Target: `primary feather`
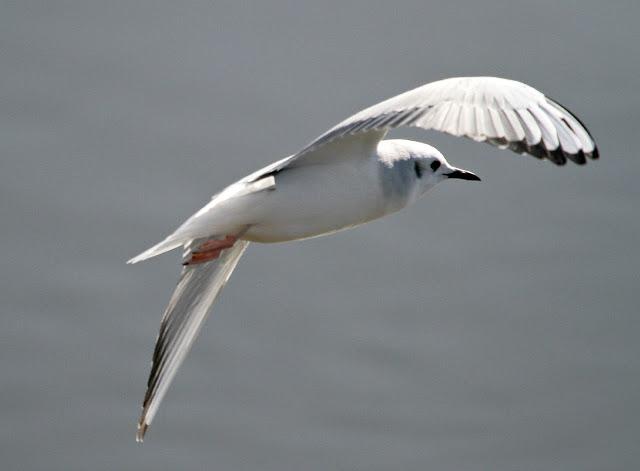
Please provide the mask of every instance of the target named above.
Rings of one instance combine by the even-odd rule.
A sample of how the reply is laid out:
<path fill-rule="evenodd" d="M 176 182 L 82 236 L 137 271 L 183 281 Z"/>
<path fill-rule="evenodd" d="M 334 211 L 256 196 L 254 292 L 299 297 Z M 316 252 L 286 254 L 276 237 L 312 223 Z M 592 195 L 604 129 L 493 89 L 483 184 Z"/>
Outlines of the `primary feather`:
<path fill-rule="evenodd" d="M 145 432 L 152 421 L 163 398 L 178 369 L 189 351 L 203 324 L 213 303 L 228 280 L 249 243 L 245 241 L 239 241 L 231 248 L 223 252 L 217 261 L 199 265 L 190 265 L 184 267 L 178 284 L 165 311 L 156 343 L 142 411 L 138 424 L 137 440 L 142 442 Z"/>
<path fill-rule="evenodd" d="M 525 153 L 541 159 L 545 158 L 558 165 L 566 164 L 567 159 L 579 164 L 585 164 L 587 158 L 598 159 L 598 151 L 593 139 L 584 125 L 569 111 L 537 90 L 521 82 L 495 77 L 455 77 L 432 82 L 388 99 L 352 115 L 312 141 L 296 154 L 280 162 L 275 169 L 282 169 L 307 156 L 331 141 L 367 131 L 384 131 L 403 126 L 408 126 L 441 131 L 456 136 L 464 136 L 479 142 L 484 142 L 519 153 Z"/>

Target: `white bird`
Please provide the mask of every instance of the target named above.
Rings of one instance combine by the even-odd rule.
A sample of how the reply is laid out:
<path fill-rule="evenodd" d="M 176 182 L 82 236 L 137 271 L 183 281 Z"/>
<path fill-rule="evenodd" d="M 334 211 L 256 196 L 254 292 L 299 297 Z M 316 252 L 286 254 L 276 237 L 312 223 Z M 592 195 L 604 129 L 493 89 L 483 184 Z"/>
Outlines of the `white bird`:
<path fill-rule="evenodd" d="M 398 95 L 355 114 L 327 131 L 295 154 L 267 166 L 227 187 L 162 241 L 129 261 L 135 263 L 183 246 L 185 250 L 181 277 L 162 319 L 136 437 L 141 441 L 178 369 L 193 343 L 211 307 L 250 242 L 272 243 L 321 236 L 362 224 L 400 210 L 414 202 L 437 183 L 447 179 L 480 180 L 475 174 L 450 165 L 440 152 L 427 144 L 405 140 L 382 140 L 389 129 L 404 126 L 432 129 L 481 141 L 563 165 L 569 160 L 579 164 L 598 157 L 598 150 L 588 130 L 571 112 L 533 88 L 517 81 L 491 77 L 461 77 L 436 81 Z"/>

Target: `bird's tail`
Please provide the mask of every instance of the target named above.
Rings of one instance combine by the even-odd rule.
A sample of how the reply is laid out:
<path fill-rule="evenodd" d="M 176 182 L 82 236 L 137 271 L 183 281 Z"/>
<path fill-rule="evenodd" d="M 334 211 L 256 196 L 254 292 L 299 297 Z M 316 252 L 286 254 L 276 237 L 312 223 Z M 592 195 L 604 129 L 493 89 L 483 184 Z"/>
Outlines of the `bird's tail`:
<path fill-rule="evenodd" d="M 134 264 L 156 256 L 174 249 L 181 246 L 185 241 L 181 239 L 170 236 L 164 240 L 127 261 L 128 264 Z"/>

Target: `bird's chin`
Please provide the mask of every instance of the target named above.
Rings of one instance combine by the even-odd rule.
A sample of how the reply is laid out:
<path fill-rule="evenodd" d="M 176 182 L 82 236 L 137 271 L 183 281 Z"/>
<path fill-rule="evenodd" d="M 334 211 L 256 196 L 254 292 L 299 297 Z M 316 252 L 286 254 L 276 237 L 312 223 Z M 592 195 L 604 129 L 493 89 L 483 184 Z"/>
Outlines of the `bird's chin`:
<path fill-rule="evenodd" d="M 434 181 L 430 183 L 424 184 L 420 190 L 419 198 L 423 196 L 436 186 L 439 182 L 443 180 L 442 177 L 440 180 Z"/>

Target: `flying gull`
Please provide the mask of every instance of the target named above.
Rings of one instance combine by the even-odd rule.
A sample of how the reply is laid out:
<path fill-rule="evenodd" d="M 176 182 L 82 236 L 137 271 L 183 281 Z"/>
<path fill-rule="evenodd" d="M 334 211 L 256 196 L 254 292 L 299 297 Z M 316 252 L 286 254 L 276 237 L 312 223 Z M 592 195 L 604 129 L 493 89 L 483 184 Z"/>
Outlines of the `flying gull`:
<path fill-rule="evenodd" d="M 459 77 L 432 82 L 388 99 L 351 116 L 312 141 L 295 154 L 273 163 L 228 186 L 162 241 L 129 261 L 136 263 L 179 247 L 185 248 L 181 277 L 163 316 L 154 352 L 136 438 L 141 442 L 168 388 L 194 341 L 210 309 L 250 242 L 268 243 L 289 241 L 326 235 L 371 221 L 409 206 L 439 182 L 450 179 L 481 180 L 475 174 L 451 165 L 438 150 L 428 144 L 406 140 L 384 140 L 389 129 L 406 126 L 437 130 L 456 136 L 462 136 L 563 165 L 569 160 L 580 165 L 598 157 L 598 150 L 589 132 L 577 117 L 561 105 L 530 86 L 516 81 L 492 77 Z"/>

